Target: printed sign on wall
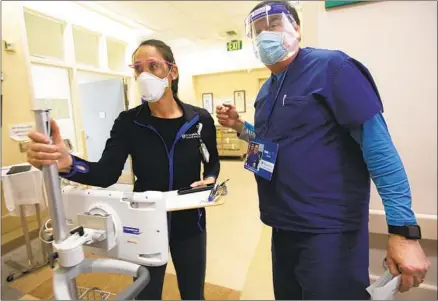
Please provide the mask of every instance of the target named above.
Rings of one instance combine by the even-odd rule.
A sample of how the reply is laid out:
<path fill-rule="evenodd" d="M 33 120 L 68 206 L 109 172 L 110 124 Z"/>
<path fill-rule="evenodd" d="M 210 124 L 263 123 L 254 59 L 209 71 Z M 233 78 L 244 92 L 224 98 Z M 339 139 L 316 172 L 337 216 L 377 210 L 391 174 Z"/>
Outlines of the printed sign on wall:
<path fill-rule="evenodd" d="M 10 125 L 9 128 L 10 138 L 11 138 L 16 141 L 20 141 L 19 142 L 30 140 L 28 138 L 28 134 L 33 128 L 33 124 L 16 124 L 14 125 Z"/>

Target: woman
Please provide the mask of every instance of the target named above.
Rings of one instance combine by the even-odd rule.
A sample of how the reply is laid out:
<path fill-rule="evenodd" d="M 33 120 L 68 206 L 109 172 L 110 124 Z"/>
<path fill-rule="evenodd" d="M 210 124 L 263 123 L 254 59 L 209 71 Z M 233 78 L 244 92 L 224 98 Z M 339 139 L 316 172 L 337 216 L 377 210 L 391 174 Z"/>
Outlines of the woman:
<path fill-rule="evenodd" d="M 52 121 L 54 145 L 50 145 L 47 137 L 35 132 L 29 135 L 32 141 L 28 154 L 28 160 L 33 166 L 38 167 L 56 162 L 61 176 L 70 180 L 92 186 L 107 187 L 115 183 L 121 174 L 128 156 L 132 157 L 133 172 L 137 178 L 134 187 L 135 192 L 149 191 L 170 191 L 190 186 L 194 187 L 215 183 L 219 173 L 220 167 L 216 142 L 216 131 L 212 117 L 206 110 L 183 103 L 178 98 L 178 70 L 171 48 L 159 40 L 148 40 L 141 43 L 132 56 L 135 77 L 143 104 L 133 109 L 121 113 L 115 121 L 101 159 L 97 162 L 89 162 L 69 154 L 60 135 L 58 126 Z M 169 217 L 169 235 L 170 251 L 175 267 L 180 291 L 182 299 L 203 300 L 206 263 L 206 221 L 204 208 L 174 212 Z M 161 299 L 162 289 L 166 266 L 150 268 L 152 280 L 137 299 L 157 300 Z M 200 179 L 201 160 L 204 164 L 203 180 Z"/>

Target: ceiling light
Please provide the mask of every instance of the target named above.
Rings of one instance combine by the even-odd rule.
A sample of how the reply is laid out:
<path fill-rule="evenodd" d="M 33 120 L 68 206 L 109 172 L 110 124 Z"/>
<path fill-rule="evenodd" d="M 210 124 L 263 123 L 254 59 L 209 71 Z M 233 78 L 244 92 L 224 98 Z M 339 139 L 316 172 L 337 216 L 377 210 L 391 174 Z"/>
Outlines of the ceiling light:
<path fill-rule="evenodd" d="M 138 31 L 143 35 L 149 35 L 155 32 L 154 31 L 139 23 L 126 18 L 119 15 L 104 7 L 96 1 L 75 1 L 74 3 L 82 6 L 90 10 L 98 13 L 102 15 L 115 21 L 130 27 Z"/>

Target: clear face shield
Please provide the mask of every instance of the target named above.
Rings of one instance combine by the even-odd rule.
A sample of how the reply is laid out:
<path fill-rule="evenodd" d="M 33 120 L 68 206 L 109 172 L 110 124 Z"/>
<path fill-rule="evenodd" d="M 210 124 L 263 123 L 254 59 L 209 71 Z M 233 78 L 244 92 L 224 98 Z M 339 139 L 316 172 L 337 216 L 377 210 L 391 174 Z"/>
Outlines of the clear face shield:
<path fill-rule="evenodd" d="M 287 59 L 294 55 L 298 51 L 299 45 L 299 32 L 296 30 L 297 26 L 296 21 L 284 5 L 280 3 L 273 3 L 264 6 L 252 12 L 245 20 L 245 26 L 246 34 L 252 41 L 254 52 L 257 58 L 261 60 L 266 65 L 271 65 Z"/>

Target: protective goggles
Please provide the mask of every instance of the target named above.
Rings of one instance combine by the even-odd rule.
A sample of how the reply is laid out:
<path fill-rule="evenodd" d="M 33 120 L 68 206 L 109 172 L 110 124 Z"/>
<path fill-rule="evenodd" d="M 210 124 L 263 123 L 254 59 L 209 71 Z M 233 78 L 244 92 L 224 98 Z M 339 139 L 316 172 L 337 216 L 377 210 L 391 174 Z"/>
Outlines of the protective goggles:
<path fill-rule="evenodd" d="M 280 3 L 272 3 L 259 8 L 249 14 L 245 21 L 245 30 L 247 37 L 252 39 L 256 39 L 259 34 L 263 32 L 288 32 L 292 33 L 296 35 L 297 33 L 295 29 L 296 21 L 284 5 Z"/>
<path fill-rule="evenodd" d="M 136 74 L 138 75 L 144 72 L 146 72 L 154 75 L 161 78 L 167 77 L 167 76 L 172 68 L 172 67 L 177 66 L 174 64 L 164 60 L 155 59 L 151 58 L 152 59 L 142 60 L 137 60 L 132 64 L 128 66 L 132 68 L 133 68 Z"/>

